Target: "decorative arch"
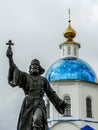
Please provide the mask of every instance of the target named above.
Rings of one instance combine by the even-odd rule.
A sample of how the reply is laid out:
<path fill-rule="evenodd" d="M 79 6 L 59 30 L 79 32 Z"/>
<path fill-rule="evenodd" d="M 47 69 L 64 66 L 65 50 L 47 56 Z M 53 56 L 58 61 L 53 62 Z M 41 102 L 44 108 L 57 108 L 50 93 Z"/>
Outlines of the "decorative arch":
<path fill-rule="evenodd" d="M 67 121 L 63 122 L 59 122 L 53 125 L 50 129 L 53 130 L 80 130 L 79 125 L 78 127 L 75 123 L 69 122 L 65 122 Z"/>

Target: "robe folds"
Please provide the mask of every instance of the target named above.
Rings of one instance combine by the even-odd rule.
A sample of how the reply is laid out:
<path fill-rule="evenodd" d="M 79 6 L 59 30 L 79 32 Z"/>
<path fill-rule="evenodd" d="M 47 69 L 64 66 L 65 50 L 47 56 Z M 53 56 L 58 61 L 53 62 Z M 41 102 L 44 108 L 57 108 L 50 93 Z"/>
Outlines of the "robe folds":
<path fill-rule="evenodd" d="M 33 130 L 32 126 L 33 122 L 33 115 L 37 107 L 39 107 L 41 110 L 43 114 L 43 130 L 48 130 L 47 119 L 47 115 L 46 110 L 45 103 L 43 99 L 44 94 L 46 93 L 47 96 L 52 103 L 55 107 L 59 113 L 63 114 L 64 112 L 64 107 L 62 107 L 64 103 L 64 101 L 58 97 L 56 93 L 51 87 L 49 83 L 45 77 L 39 75 L 38 79 L 35 81 L 33 77 L 33 75 L 27 73 L 20 70 L 19 70 L 17 66 L 16 67 L 15 65 L 14 70 L 10 68 L 9 70 L 8 81 L 11 86 L 14 87 L 18 86 L 23 89 L 24 93 L 25 93 L 25 97 L 22 104 L 19 117 L 17 128 L 17 130 Z"/>

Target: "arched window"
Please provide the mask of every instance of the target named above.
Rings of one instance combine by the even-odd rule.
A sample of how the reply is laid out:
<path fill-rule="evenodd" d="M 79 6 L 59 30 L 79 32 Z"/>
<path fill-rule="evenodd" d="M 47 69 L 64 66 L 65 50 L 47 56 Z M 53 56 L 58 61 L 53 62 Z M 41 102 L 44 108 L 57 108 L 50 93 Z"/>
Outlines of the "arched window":
<path fill-rule="evenodd" d="M 65 103 L 66 103 L 70 104 L 70 108 L 66 108 L 65 111 L 64 115 L 67 116 L 71 116 L 71 100 L 69 96 L 67 95 L 65 95 L 63 99 L 64 99 Z"/>
<path fill-rule="evenodd" d="M 49 99 L 47 99 L 46 104 L 47 116 L 47 118 L 50 118 L 50 103 Z"/>
<path fill-rule="evenodd" d="M 87 117 L 93 118 L 92 117 L 92 101 L 90 97 L 87 97 L 86 100 L 86 113 Z"/>

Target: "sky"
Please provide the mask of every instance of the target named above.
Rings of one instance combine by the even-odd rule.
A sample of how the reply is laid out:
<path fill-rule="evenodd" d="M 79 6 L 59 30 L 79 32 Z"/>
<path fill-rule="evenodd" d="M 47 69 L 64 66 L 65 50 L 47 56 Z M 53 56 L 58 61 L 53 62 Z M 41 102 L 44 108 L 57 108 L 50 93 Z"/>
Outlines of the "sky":
<path fill-rule="evenodd" d="M 24 95 L 23 91 L 19 87 L 12 88 L 8 84 L 7 78 L 8 74 L 8 70 L 9 66 L 7 57 L 6 56 L 6 52 L 7 48 L 6 44 L 10 39 L 14 42 L 13 51 L 13 56 L 15 64 L 22 70 L 28 72 L 30 63 L 32 59 L 36 58 L 40 60 L 42 67 L 47 71 L 50 65 L 62 57 L 61 52 L 58 45 L 62 43 L 66 40 L 63 35 L 63 31 L 67 28 L 68 24 L 68 10 L 70 7 L 71 13 L 71 21 L 72 27 L 76 30 L 77 34 L 75 41 L 80 43 L 81 47 L 79 51 L 79 57 L 87 62 L 94 70 L 98 77 L 98 0 L 0 0 L 0 130 L 16 130 L 19 113 Z"/>

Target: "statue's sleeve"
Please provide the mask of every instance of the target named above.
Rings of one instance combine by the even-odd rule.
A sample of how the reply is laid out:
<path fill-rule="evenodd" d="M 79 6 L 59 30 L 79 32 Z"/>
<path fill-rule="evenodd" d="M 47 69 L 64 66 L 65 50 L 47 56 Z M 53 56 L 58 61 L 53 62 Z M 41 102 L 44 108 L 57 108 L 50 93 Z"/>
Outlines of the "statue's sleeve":
<path fill-rule="evenodd" d="M 55 107 L 59 113 L 64 114 L 65 107 L 64 106 L 65 102 L 60 98 L 59 97 L 56 93 L 51 87 L 48 81 L 46 80 L 45 82 L 46 86 L 45 84 L 45 89 L 46 95 L 47 95 L 49 99 Z"/>
<path fill-rule="evenodd" d="M 9 69 L 8 78 L 8 83 L 13 87 L 14 87 L 18 86 L 22 88 L 25 87 L 26 81 L 27 83 L 26 73 L 19 70 L 17 66 L 15 64 L 14 69 L 9 68 L 11 69 Z"/>

